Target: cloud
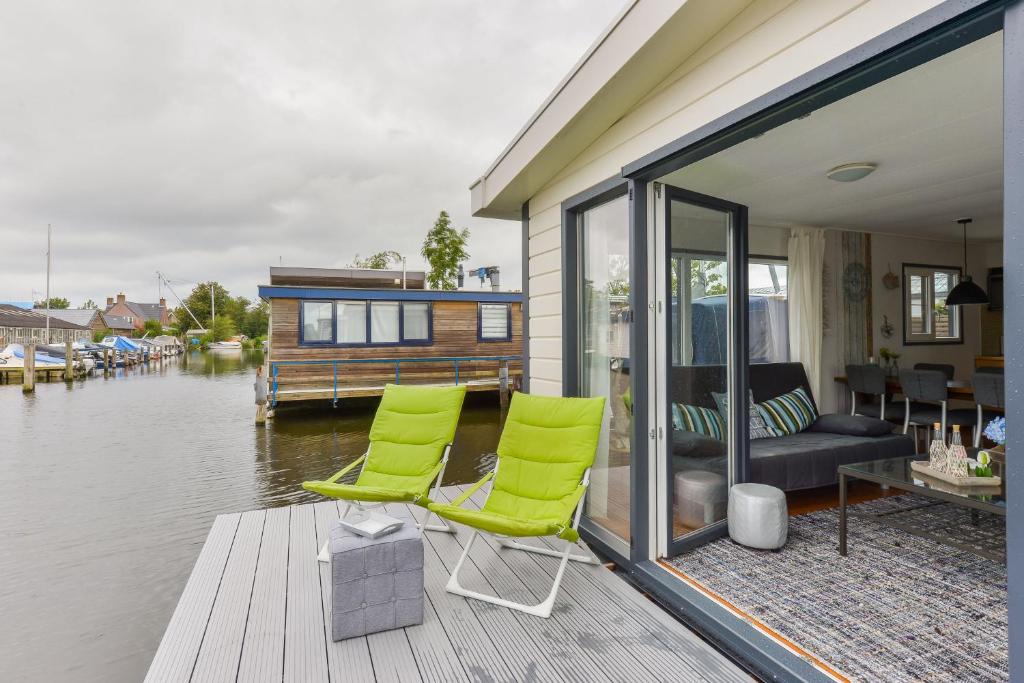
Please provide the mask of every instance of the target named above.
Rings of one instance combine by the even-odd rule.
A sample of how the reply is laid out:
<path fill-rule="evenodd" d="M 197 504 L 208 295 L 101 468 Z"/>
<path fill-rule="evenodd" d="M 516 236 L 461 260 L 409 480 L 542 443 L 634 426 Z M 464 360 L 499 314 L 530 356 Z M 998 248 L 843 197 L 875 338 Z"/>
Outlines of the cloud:
<path fill-rule="evenodd" d="M 337 2 L 22 3 L 7 10 L 0 26 L 0 170 L 0 299 L 25 299 L 44 285 L 46 223 L 54 224 L 54 291 L 77 303 L 123 291 L 139 301 L 156 297 L 156 269 L 183 283 L 217 278 L 235 293 L 253 297 L 269 265 L 341 266 L 359 255 L 391 248 L 409 256 L 410 267 L 420 267 L 419 245 L 440 209 L 448 209 L 458 225 L 472 229 L 470 266 L 500 264 L 505 286 L 520 286 L 518 224 L 469 217 L 469 184 L 485 169 L 615 14 L 622 0 L 455 0 L 425 3 L 392 0 L 369 3 Z"/>

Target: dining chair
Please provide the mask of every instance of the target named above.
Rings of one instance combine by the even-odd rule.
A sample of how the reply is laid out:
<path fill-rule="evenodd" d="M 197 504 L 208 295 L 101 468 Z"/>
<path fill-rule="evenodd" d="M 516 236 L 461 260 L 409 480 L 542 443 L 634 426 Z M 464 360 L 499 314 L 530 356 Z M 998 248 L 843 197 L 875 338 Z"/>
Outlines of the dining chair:
<path fill-rule="evenodd" d="M 901 391 L 904 396 L 905 407 L 903 433 L 907 433 L 910 426 L 914 427 L 915 449 L 918 443 L 918 427 L 928 427 L 935 423 L 941 424 L 941 432 L 944 440 L 948 425 L 974 426 L 975 422 L 975 411 L 968 409 L 959 409 L 949 410 L 948 405 L 948 397 L 947 376 L 940 370 L 903 370 L 900 374 Z"/>
<path fill-rule="evenodd" d="M 954 379 L 955 372 L 955 368 L 952 364 L 932 363 L 927 363 L 923 362 L 914 364 L 914 370 L 930 370 L 943 372 L 948 382 Z"/>
<path fill-rule="evenodd" d="M 972 384 L 976 407 L 976 413 L 977 421 L 975 426 L 973 443 L 975 448 L 980 447 L 982 431 L 987 423 L 998 416 L 1004 414 L 1005 408 L 1005 378 L 1003 374 L 977 371 L 972 375 Z"/>
<path fill-rule="evenodd" d="M 883 369 L 875 364 L 855 365 L 851 364 L 846 366 L 845 370 L 851 395 L 851 415 L 863 415 L 885 419 L 886 399 L 886 378 Z M 864 394 L 879 398 L 878 403 L 866 403 L 858 407 L 857 394 Z"/>

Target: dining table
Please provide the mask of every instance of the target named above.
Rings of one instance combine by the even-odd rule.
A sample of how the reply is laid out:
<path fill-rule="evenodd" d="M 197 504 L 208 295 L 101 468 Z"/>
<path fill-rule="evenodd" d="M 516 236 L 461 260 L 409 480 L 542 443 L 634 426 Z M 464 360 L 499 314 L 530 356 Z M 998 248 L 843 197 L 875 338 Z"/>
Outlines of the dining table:
<path fill-rule="evenodd" d="M 955 400 L 974 401 L 974 392 L 970 381 L 953 379 L 947 381 L 947 390 L 949 400 Z M 898 377 L 886 377 L 886 393 L 889 395 L 902 394 L 901 384 Z M 848 378 L 844 375 L 834 377 L 836 382 L 843 384 L 848 384 Z"/>

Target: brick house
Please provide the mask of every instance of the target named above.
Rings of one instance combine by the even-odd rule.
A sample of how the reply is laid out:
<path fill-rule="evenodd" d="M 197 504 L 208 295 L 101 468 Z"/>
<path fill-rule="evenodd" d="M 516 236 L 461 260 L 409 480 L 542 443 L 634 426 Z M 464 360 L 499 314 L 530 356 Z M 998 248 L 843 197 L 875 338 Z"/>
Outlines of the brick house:
<path fill-rule="evenodd" d="M 126 318 L 136 330 L 142 330 L 147 320 L 157 320 L 165 327 L 170 325 L 170 320 L 165 298 L 161 298 L 158 303 L 143 303 L 127 301 L 124 293 L 120 293 L 115 297 L 108 297 L 104 316 L 116 316 Z"/>

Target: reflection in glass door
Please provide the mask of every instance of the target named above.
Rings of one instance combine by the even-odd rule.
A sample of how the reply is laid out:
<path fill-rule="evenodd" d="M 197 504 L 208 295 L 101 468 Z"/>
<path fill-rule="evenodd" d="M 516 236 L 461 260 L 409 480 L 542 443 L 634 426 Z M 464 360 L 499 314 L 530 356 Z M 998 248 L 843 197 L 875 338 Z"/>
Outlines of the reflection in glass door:
<path fill-rule="evenodd" d="M 741 431 L 735 428 L 732 388 L 736 367 L 733 340 L 742 330 L 732 329 L 737 311 L 745 310 L 745 303 L 735 300 L 736 279 L 732 240 L 745 232 L 745 210 L 739 205 L 664 185 L 659 225 L 664 237 L 664 252 L 660 274 L 664 288 L 664 347 L 659 353 L 664 454 L 661 474 L 664 550 L 669 557 L 724 533 L 729 486 L 737 480 L 737 444 L 745 438 L 746 404 L 741 402 Z"/>
<path fill-rule="evenodd" d="M 582 396 L 606 396 L 605 425 L 592 471 L 585 512 L 587 516 L 622 542 L 621 551 L 628 556 L 630 533 L 630 506 L 629 495 L 632 419 L 632 400 L 630 394 L 629 359 L 630 354 L 629 337 L 629 237 L 628 198 L 624 195 L 582 212 L 579 218 L 580 282 L 580 392 Z"/>

